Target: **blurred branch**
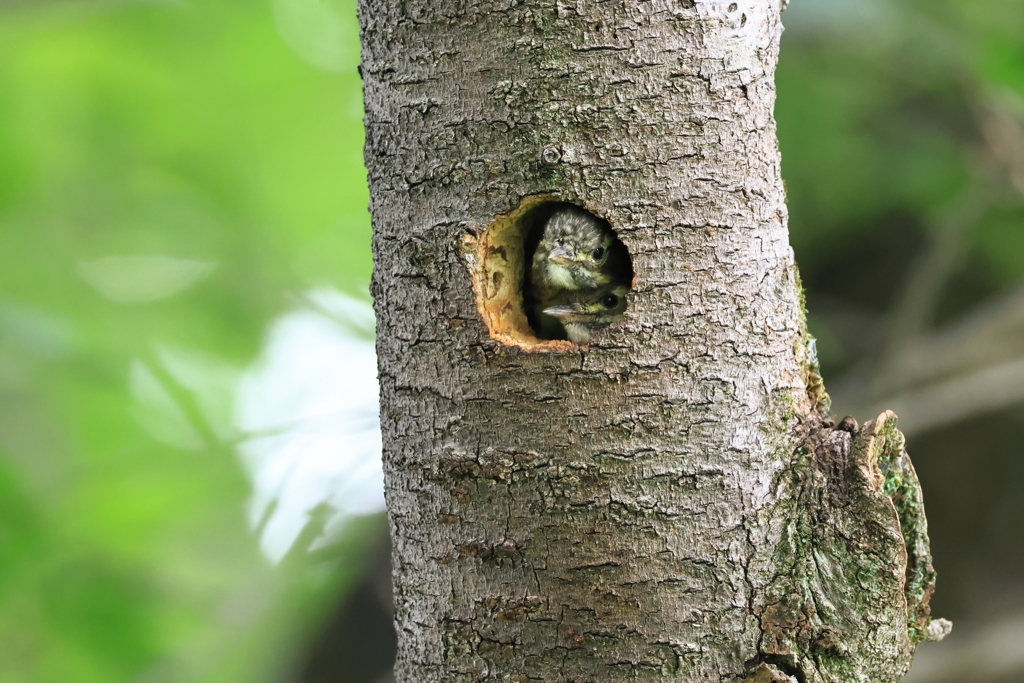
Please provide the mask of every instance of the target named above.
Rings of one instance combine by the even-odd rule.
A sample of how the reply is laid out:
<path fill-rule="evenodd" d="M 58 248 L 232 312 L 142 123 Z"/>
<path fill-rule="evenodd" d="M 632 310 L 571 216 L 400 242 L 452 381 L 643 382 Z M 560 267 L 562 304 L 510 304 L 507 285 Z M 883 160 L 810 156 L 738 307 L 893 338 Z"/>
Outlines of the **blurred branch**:
<path fill-rule="evenodd" d="M 936 333 L 920 337 L 900 350 L 894 359 L 900 370 L 900 386 L 920 386 L 927 382 L 940 380 L 1017 357 L 1024 357 L 1024 286 L 1021 286 L 964 316 Z"/>
<path fill-rule="evenodd" d="M 900 428 L 907 436 L 926 431 L 931 428 L 961 420 L 975 414 L 992 411 L 1024 401 L 1024 356 L 1013 360 L 984 367 L 972 372 L 901 394 L 890 395 L 873 402 L 874 408 L 866 407 L 855 411 L 861 415 L 868 415 L 881 404 L 894 411 L 900 417 Z"/>
<path fill-rule="evenodd" d="M 890 315 L 887 338 L 872 384 L 872 393 L 881 393 L 892 386 L 893 380 L 899 376 L 898 361 L 901 349 L 928 328 L 932 320 L 946 282 L 960 260 L 965 249 L 965 236 L 984 216 L 992 205 L 992 193 L 987 182 L 980 178 L 975 179 L 932 226 L 930 243 L 922 255 L 910 268 L 904 289 Z"/>
<path fill-rule="evenodd" d="M 1001 188 L 1008 186 L 1024 197 L 1024 105 L 1010 93 L 989 96 L 968 80 L 964 85 L 983 144 L 978 147 L 979 169 L 972 183 L 933 226 L 931 243 L 910 270 L 905 288 L 889 316 L 887 339 L 879 361 L 862 363 L 831 391 L 834 402 L 860 415 L 874 415 L 886 407 L 900 414 L 902 431 L 909 434 L 1024 401 L 1024 286 L 978 308 L 936 333 L 926 333 L 945 285 L 966 247 L 966 235 L 1001 197 Z"/>
<path fill-rule="evenodd" d="M 211 449 L 218 449 L 226 447 L 218 436 L 210 423 L 204 415 L 196 395 L 175 376 L 154 353 L 148 351 L 141 354 L 141 358 L 150 372 L 157 378 L 163 388 L 174 401 L 185 417 L 189 425 L 201 438 L 206 448 Z"/>
<path fill-rule="evenodd" d="M 900 348 L 893 357 L 889 391 L 876 395 L 851 382 L 841 383 L 831 393 L 835 403 L 856 415 L 869 415 L 888 407 L 900 416 L 901 431 L 911 433 L 1024 401 L 1024 285 L 965 316 L 936 333 L 920 336 Z"/>
<path fill-rule="evenodd" d="M 972 100 L 975 104 L 975 116 L 982 136 L 993 159 L 999 166 L 1007 181 L 1020 195 L 1024 196 L 1024 104 L 1014 92 L 1005 89 L 1000 92 Z"/>

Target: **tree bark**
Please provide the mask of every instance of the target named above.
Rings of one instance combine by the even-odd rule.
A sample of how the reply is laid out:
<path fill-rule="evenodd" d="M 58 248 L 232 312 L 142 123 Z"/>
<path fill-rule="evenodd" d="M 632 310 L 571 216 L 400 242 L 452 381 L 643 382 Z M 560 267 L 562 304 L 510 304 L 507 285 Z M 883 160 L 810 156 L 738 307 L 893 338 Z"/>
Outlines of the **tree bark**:
<path fill-rule="evenodd" d="M 369 182 L 374 230 L 374 279 L 386 484 L 393 543 L 399 683 L 482 681 L 899 681 L 930 625 L 927 604 L 933 582 L 919 487 L 890 413 L 860 428 L 826 422 L 827 400 L 806 335 L 800 288 L 790 247 L 773 114 L 774 74 L 781 30 L 779 0 L 711 1 L 484 0 L 360 0 Z M 548 199 L 578 204 L 608 220 L 631 253 L 636 278 L 625 318 L 582 347 L 533 339 L 518 312 L 525 215 Z"/>

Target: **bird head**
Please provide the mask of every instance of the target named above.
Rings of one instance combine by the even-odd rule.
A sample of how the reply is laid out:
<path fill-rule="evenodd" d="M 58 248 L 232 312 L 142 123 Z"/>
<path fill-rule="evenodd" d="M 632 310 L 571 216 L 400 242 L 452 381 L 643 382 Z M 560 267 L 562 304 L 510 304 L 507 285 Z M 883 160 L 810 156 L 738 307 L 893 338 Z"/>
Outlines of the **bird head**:
<path fill-rule="evenodd" d="M 627 307 L 627 302 L 625 296 L 629 289 L 626 285 L 607 286 L 592 290 L 581 291 L 571 296 L 563 303 L 545 308 L 542 313 L 555 317 L 565 328 L 571 341 L 578 343 L 585 343 L 589 342 L 591 332 L 605 327 L 621 318 Z"/>
<path fill-rule="evenodd" d="M 556 210 L 546 222 L 535 258 L 535 267 L 539 268 L 544 278 L 553 285 L 570 290 L 594 288 L 608 283 L 612 276 L 607 267 L 615 238 L 610 228 L 592 214 L 577 207 L 567 207 Z"/>

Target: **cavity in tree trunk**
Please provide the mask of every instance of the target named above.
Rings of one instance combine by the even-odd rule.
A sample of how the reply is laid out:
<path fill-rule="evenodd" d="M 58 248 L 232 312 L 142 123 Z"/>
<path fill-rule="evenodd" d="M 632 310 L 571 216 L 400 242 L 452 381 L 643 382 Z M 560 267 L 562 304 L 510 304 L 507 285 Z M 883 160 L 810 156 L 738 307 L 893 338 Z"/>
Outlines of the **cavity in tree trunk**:
<path fill-rule="evenodd" d="M 919 487 L 890 413 L 862 427 L 833 424 L 805 330 L 800 289 L 788 237 L 772 106 L 781 25 L 778 0 L 737 3 L 685 0 L 630 2 L 568 1 L 361 0 L 368 167 L 374 228 L 374 278 L 387 496 L 393 541 L 399 683 L 482 681 L 896 681 L 930 627 L 927 604 L 933 582 Z M 635 276 L 624 320 L 596 334 L 589 346 L 535 339 L 522 309 L 530 233 L 554 200 L 579 205 L 607 220 L 631 253 Z"/>

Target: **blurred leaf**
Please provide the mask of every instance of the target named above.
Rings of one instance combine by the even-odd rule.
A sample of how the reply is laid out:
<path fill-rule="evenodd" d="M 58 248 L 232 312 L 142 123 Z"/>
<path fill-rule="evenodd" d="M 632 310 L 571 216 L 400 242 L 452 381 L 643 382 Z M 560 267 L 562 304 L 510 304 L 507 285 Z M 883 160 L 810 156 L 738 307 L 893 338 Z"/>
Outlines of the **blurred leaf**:
<path fill-rule="evenodd" d="M 124 256 L 104 258 L 90 261 L 79 261 L 77 269 L 82 278 L 108 299 L 117 302 L 132 302 L 151 301 L 169 297 L 191 286 L 213 272 L 218 264 L 214 262 L 177 258 L 166 256 Z"/>

